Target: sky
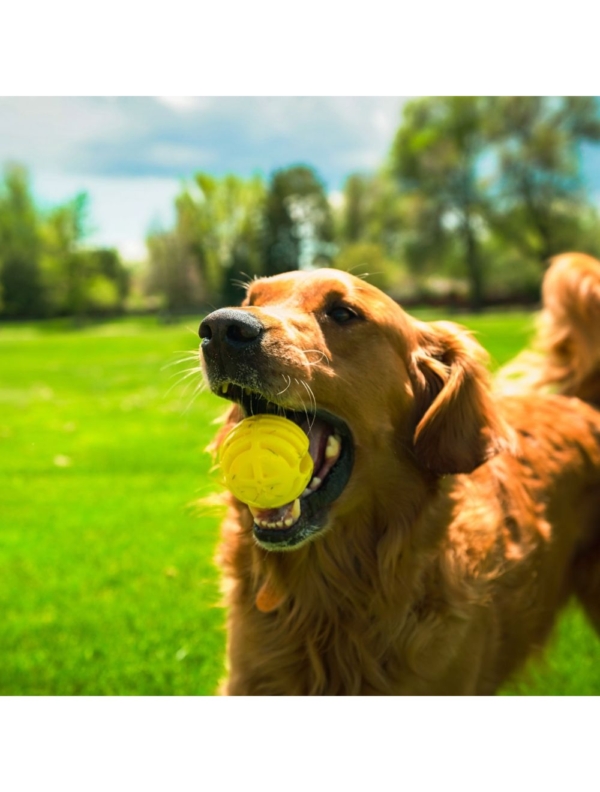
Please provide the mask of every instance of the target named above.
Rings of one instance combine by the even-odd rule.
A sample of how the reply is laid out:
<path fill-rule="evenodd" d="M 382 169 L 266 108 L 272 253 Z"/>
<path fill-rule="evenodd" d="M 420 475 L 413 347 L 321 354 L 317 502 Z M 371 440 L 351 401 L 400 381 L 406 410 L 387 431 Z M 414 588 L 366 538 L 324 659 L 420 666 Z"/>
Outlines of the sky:
<path fill-rule="evenodd" d="M 145 238 L 150 228 L 171 226 L 174 220 L 174 200 L 184 181 L 201 169 L 217 176 L 233 173 L 246 177 L 258 172 L 267 179 L 276 168 L 302 163 L 313 166 L 333 198 L 340 190 L 347 175 L 355 171 L 374 171 L 387 157 L 407 97 L 251 97 L 150 97 L 10 97 L 0 98 L 0 165 L 12 160 L 28 167 L 36 200 L 43 208 L 68 200 L 83 190 L 89 194 L 89 244 L 116 247 L 127 261 L 145 257 Z M 600 206 L 600 146 L 584 152 L 584 175 L 597 202 Z"/>
<path fill-rule="evenodd" d="M 201 169 L 218 176 L 231 172 L 246 177 L 258 172 L 267 179 L 274 169 L 303 162 L 314 167 L 330 193 L 338 192 L 350 171 L 373 171 L 384 161 L 399 123 L 404 97 L 166 97 L 0 97 L 0 163 L 19 162 L 28 168 L 36 200 L 44 207 L 67 200 L 82 190 L 89 193 L 90 243 L 117 247 L 125 259 L 139 259 L 145 254 L 144 239 L 150 227 L 167 227 L 174 221 L 173 201 L 184 181 Z"/>

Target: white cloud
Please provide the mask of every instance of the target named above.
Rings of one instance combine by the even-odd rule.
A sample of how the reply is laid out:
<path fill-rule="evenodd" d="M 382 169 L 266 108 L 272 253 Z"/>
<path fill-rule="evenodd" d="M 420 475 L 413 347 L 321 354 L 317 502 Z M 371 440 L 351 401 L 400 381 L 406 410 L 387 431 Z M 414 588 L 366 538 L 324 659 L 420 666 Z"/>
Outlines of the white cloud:
<path fill-rule="evenodd" d="M 202 148 L 189 145 L 177 144 L 173 142 L 158 142 L 150 145 L 148 152 L 148 159 L 155 162 L 162 167 L 173 167 L 179 170 L 183 165 L 185 169 L 191 173 L 195 170 L 209 166 L 216 158 L 213 152 Z"/>
<path fill-rule="evenodd" d="M 124 258 L 136 260 L 145 256 L 145 238 L 151 226 L 170 227 L 174 221 L 174 199 L 181 189 L 181 182 L 175 179 L 98 177 L 94 176 L 73 176 L 48 172 L 39 172 L 34 178 L 33 185 L 36 196 L 45 204 L 51 205 L 68 200 L 79 192 L 88 192 L 90 197 L 89 211 L 92 231 L 87 241 L 91 244 L 117 248 Z"/>
<path fill-rule="evenodd" d="M 0 99 L 0 163 L 8 160 L 22 162 L 33 168 L 51 166 L 68 170 L 77 169 L 82 144 L 121 137 L 129 122 L 120 105 L 109 99 L 58 97 L 43 97 L 39 98 L 16 97 Z"/>
<path fill-rule="evenodd" d="M 167 107 L 180 112 L 188 112 L 207 107 L 211 100 L 203 97 L 185 96 L 160 96 L 156 98 L 159 103 Z"/>
<path fill-rule="evenodd" d="M 0 98 L 0 164 L 9 160 L 21 162 L 30 169 L 37 194 L 48 203 L 62 201 L 85 189 L 91 195 L 90 215 L 96 230 L 94 240 L 126 251 L 142 244 L 150 223 L 159 222 L 169 226 L 173 218 L 173 202 L 181 180 L 202 169 L 217 175 L 233 172 L 246 177 L 259 171 L 267 178 L 274 169 L 302 162 L 314 167 L 330 192 L 339 190 L 346 176 L 354 170 L 374 170 L 384 161 L 399 121 L 403 97 L 163 97 L 82 97 Z"/>
<path fill-rule="evenodd" d="M 340 170 L 371 167 L 385 155 L 400 119 L 401 97 L 44 97 L 0 99 L 0 162 L 17 159 L 32 168 L 78 173 L 122 175 L 189 176 L 194 169 L 209 167 L 217 172 L 235 171 L 246 175 L 257 169 L 267 173 L 274 169 L 301 160 L 314 165 L 333 189 L 341 178 Z"/>

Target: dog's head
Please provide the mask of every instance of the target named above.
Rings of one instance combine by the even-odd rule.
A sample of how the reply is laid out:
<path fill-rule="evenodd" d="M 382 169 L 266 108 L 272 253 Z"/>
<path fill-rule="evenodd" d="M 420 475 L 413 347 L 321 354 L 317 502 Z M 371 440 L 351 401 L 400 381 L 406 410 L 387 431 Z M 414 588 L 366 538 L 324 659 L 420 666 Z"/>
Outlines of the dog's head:
<path fill-rule="evenodd" d="M 254 534 L 259 543 L 267 549 L 294 549 L 326 528 L 335 512 L 355 509 L 366 492 L 389 496 L 389 485 L 401 487 L 403 471 L 431 479 L 444 474 L 470 472 L 500 449 L 502 430 L 490 397 L 481 349 L 462 329 L 448 323 L 427 324 L 414 320 L 380 290 L 342 271 L 322 269 L 311 272 L 294 272 L 251 282 L 242 307 L 222 309 L 209 314 L 200 326 L 203 367 L 212 392 L 233 402 L 226 425 L 217 438 L 217 446 L 233 423 L 253 414 L 276 413 L 295 421 L 308 433 L 315 475 L 298 502 L 269 512 L 254 511 Z"/>

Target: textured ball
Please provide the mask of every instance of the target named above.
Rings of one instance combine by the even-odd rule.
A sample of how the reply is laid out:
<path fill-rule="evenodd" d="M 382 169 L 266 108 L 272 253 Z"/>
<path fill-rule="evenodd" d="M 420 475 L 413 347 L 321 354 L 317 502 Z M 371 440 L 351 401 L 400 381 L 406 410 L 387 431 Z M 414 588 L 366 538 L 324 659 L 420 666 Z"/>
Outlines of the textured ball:
<path fill-rule="evenodd" d="M 309 453 L 309 438 L 298 425 L 285 418 L 273 415 L 258 415 L 243 420 L 233 428 L 224 441 L 220 454 L 220 464 L 225 486 L 242 502 L 260 509 L 278 508 L 295 500 L 304 490 L 312 477 L 313 461 Z"/>

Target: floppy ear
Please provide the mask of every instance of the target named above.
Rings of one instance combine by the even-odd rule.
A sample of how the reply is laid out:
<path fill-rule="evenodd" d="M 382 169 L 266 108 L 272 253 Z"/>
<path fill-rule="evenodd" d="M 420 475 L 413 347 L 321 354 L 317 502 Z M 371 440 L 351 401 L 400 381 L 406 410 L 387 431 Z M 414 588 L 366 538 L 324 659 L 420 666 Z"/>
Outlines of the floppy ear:
<path fill-rule="evenodd" d="M 420 343 L 410 362 L 410 369 L 415 401 L 415 427 L 413 439 L 415 455 L 422 465 L 436 474 L 468 473 L 508 446 L 508 431 L 498 414 L 491 395 L 488 374 L 484 364 L 486 353 L 467 331 L 449 322 L 437 322 L 419 327 Z"/>

